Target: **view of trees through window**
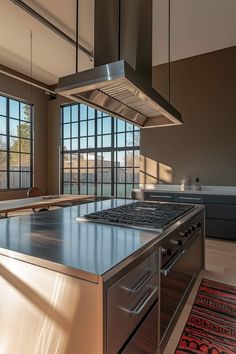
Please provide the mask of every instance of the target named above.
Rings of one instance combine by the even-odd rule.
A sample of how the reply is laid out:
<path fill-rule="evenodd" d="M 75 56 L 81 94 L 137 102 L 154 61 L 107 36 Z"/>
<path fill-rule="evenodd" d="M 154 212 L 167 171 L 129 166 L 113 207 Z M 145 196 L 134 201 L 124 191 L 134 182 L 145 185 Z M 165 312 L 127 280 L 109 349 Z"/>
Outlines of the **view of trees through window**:
<path fill-rule="evenodd" d="M 28 188 L 32 185 L 32 122 L 31 105 L 20 101 L 3 96 L 0 96 L 0 190 Z"/>
<path fill-rule="evenodd" d="M 140 132 L 139 128 L 120 119 L 111 117 L 106 113 L 94 109 L 82 104 L 67 105 L 62 107 L 62 192 L 74 194 L 91 194 L 99 196 L 131 197 L 131 189 L 139 187 L 139 166 Z"/>

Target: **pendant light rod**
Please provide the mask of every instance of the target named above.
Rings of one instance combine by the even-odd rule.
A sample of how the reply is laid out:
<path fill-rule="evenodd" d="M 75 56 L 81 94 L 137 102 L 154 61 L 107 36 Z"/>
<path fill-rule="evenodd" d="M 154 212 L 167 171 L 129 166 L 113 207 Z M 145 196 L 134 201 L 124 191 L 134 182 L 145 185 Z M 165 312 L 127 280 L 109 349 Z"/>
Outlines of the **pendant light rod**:
<path fill-rule="evenodd" d="M 78 58 L 79 52 L 78 54 L 79 48 L 79 42 L 78 44 L 79 39 L 79 35 L 78 31 L 79 33 L 78 24 L 79 20 L 78 19 L 79 15 L 78 17 L 78 9 L 79 5 L 78 4 L 78 0 L 76 0 L 76 73 L 78 73 Z"/>
<path fill-rule="evenodd" d="M 69 36 L 59 28 L 49 21 L 44 17 L 28 5 L 22 1 L 20 0 L 10 0 L 12 3 L 18 6 L 23 10 L 29 14 L 45 26 L 59 36 L 72 45 L 76 47 L 76 41 Z M 91 60 L 95 57 L 94 56 L 93 50 L 90 50 L 86 48 L 80 44 L 78 44 L 79 50 L 80 50 L 86 54 Z"/>

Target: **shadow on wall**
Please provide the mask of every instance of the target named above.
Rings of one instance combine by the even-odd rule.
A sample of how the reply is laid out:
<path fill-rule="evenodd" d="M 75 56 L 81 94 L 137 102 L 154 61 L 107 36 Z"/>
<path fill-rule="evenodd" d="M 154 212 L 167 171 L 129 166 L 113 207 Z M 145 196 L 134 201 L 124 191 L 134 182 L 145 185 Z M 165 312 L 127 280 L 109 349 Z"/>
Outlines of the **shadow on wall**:
<path fill-rule="evenodd" d="M 156 161 L 145 156 L 141 155 L 140 158 L 140 183 L 141 187 L 143 187 L 149 185 L 162 184 L 160 183 L 167 184 L 171 184 L 173 180 L 173 171 L 172 167 L 160 162 Z"/>

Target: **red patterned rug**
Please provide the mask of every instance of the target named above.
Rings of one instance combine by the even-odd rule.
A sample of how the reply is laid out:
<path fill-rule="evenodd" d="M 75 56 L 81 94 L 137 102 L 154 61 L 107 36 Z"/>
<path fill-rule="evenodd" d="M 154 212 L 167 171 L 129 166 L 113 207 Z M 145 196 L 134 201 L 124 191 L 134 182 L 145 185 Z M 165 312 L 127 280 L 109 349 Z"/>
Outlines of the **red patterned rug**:
<path fill-rule="evenodd" d="M 203 354 L 236 354 L 236 287 L 205 279 L 203 279 L 200 286 L 192 307 L 191 312 L 184 329 L 175 354 Z"/>

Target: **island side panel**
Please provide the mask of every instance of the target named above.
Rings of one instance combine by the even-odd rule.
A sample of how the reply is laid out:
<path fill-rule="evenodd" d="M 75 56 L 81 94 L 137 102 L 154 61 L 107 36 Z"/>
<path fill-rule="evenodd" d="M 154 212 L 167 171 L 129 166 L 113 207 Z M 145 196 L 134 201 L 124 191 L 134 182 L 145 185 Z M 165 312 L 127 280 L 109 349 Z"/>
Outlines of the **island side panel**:
<path fill-rule="evenodd" d="M 102 322 L 102 295 L 101 285 L 77 278 L 69 276 L 47 269 L 0 255 L 0 328 L 1 332 L 0 349 L 0 354 L 50 354 L 54 353 L 61 354 L 99 354 L 103 353 Z"/>

